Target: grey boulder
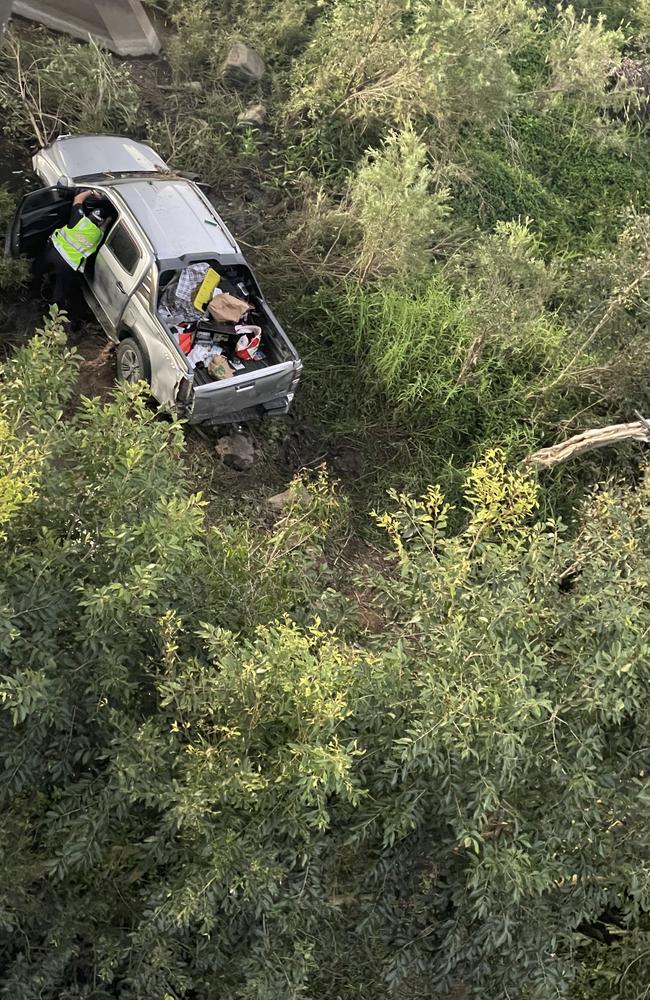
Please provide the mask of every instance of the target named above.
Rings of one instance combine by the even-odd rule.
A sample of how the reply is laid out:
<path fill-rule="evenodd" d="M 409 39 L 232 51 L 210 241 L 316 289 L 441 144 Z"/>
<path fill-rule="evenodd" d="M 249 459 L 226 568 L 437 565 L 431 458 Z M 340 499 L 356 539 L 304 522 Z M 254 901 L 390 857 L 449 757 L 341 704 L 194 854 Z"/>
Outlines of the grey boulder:
<path fill-rule="evenodd" d="M 220 438 L 215 447 L 217 453 L 224 464 L 237 471 L 246 471 L 255 463 L 255 451 L 250 438 L 241 432 Z"/>
<path fill-rule="evenodd" d="M 265 72 L 265 62 L 256 51 L 243 43 L 239 42 L 234 44 L 229 51 L 223 66 L 223 76 L 225 80 L 235 85 L 245 85 L 258 82 L 263 76 Z"/>
<path fill-rule="evenodd" d="M 269 497 L 266 502 L 269 510 L 275 514 L 285 514 L 293 504 L 297 502 L 307 503 L 309 497 L 309 493 L 304 487 L 300 486 L 297 488 L 295 484 L 280 493 Z"/>
<path fill-rule="evenodd" d="M 237 120 L 239 125 L 246 127 L 247 126 L 260 128 L 264 126 L 266 119 L 266 107 L 262 102 L 253 104 L 240 113 Z"/>

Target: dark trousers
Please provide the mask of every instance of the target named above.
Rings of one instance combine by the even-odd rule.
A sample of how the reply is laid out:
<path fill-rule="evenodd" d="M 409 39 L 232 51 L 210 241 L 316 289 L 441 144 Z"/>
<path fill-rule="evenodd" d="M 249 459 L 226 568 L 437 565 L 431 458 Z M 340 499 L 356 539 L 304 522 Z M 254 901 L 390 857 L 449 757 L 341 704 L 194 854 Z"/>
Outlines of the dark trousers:
<path fill-rule="evenodd" d="M 49 240 L 46 248 L 35 260 L 32 269 L 33 273 L 35 294 L 40 296 L 45 275 L 51 273 L 53 280 L 53 287 L 51 297 L 51 301 L 61 309 L 65 309 L 73 326 L 77 324 L 82 316 L 83 302 L 83 296 L 81 286 L 81 272 L 70 267 Z"/>

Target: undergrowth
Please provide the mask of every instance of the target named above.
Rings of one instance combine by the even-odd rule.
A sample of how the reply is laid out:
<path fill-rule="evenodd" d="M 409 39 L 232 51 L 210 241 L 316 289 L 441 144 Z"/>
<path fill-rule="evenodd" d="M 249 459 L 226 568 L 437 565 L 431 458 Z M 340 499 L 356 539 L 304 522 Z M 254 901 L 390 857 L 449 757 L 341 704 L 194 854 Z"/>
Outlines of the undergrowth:
<path fill-rule="evenodd" d="M 165 98 L 153 103 L 126 64 L 97 49 L 28 29 L 15 32 L 4 55 L 5 135 L 25 142 L 68 130 L 123 131 L 149 140 L 175 168 L 200 176 L 212 186 L 215 202 L 233 226 L 306 365 L 294 419 L 321 441 L 324 455 L 350 445 L 362 455 L 366 471 L 350 484 L 362 510 L 390 484 L 421 488 L 437 474 L 453 485 L 484 447 L 499 445 L 514 460 L 582 425 L 628 415 L 631 405 L 642 405 L 643 350 L 627 359 L 624 349 L 632 316 L 638 348 L 645 307 L 643 268 L 636 286 L 631 262 L 615 288 L 602 281 L 590 286 L 590 305 L 578 302 L 580 277 L 607 267 L 605 257 L 616 245 L 630 207 L 642 214 L 650 194 L 650 156 L 642 119 L 627 114 L 640 101 L 606 74 L 631 38 L 642 55 L 648 21 L 643 3 L 631 12 L 630 26 L 619 29 L 618 3 L 586 12 L 554 11 L 514 0 L 497 13 L 485 2 L 468 7 L 453 0 L 436 14 L 435 33 L 417 3 L 408 15 L 391 0 L 355 0 L 355 5 L 292 0 L 281 9 L 253 0 L 162 0 L 153 7 L 168 20 L 164 59 L 155 70 Z M 229 46 L 237 40 L 254 46 L 267 62 L 261 82 L 239 90 L 225 81 L 220 70 Z M 261 129 L 242 128 L 237 118 L 248 103 L 262 101 L 267 119 Z M 575 472 L 578 493 L 608 458 Z M 29 99 L 18 105 L 12 97 L 25 81 Z"/>
<path fill-rule="evenodd" d="M 620 228 L 621 213 L 632 204 L 642 210 L 650 197 L 650 150 L 644 136 L 627 135 L 624 147 L 608 145 L 602 130 L 577 119 L 555 117 L 552 113 L 520 115 L 505 128 L 486 136 L 470 136 L 463 146 L 466 163 L 466 179 L 452 183 L 456 222 L 469 228 L 478 224 L 484 229 L 490 229 L 501 219 L 528 217 L 543 238 L 549 255 L 567 252 L 574 254 L 590 253 L 615 242 Z"/>

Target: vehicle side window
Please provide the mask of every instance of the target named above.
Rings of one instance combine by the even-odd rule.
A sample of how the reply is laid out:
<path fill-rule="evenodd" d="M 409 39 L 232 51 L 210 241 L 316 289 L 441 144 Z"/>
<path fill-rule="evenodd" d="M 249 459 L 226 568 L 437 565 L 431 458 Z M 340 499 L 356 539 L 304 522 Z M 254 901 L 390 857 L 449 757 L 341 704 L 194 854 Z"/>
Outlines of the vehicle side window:
<path fill-rule="evenodd" d="M 131 275 L 135 272 L 140 256 L 140 252 L 137 246 L 128 233 L 123 223 L 118 222 L 110 232 L 106 245 L 110 250 L 125 270 Z"/>
<path fill-rule="evenodd" d="M 75 191 L 50 187 L 42 189 L 29 193 L 26 197 L 24 203 L 25 208 L 31 211 L 43 208 L 47 208 L 61 203 L 66 202 L 71 206 Z"/>

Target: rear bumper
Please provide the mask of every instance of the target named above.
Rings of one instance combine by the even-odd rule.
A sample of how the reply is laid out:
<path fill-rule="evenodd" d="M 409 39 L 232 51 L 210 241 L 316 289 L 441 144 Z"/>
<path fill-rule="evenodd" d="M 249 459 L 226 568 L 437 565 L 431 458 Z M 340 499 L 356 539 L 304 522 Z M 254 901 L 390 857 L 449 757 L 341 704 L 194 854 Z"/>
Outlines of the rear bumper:
<path fill-rule="evenodd" d="M 262 408 L 265 413 L 269 415 L 283 415 L 288 413 L 293 402 L 294 396 L 294 392 L 291 392 L 286 395 L 270 401 L 262 405 Z"/>

